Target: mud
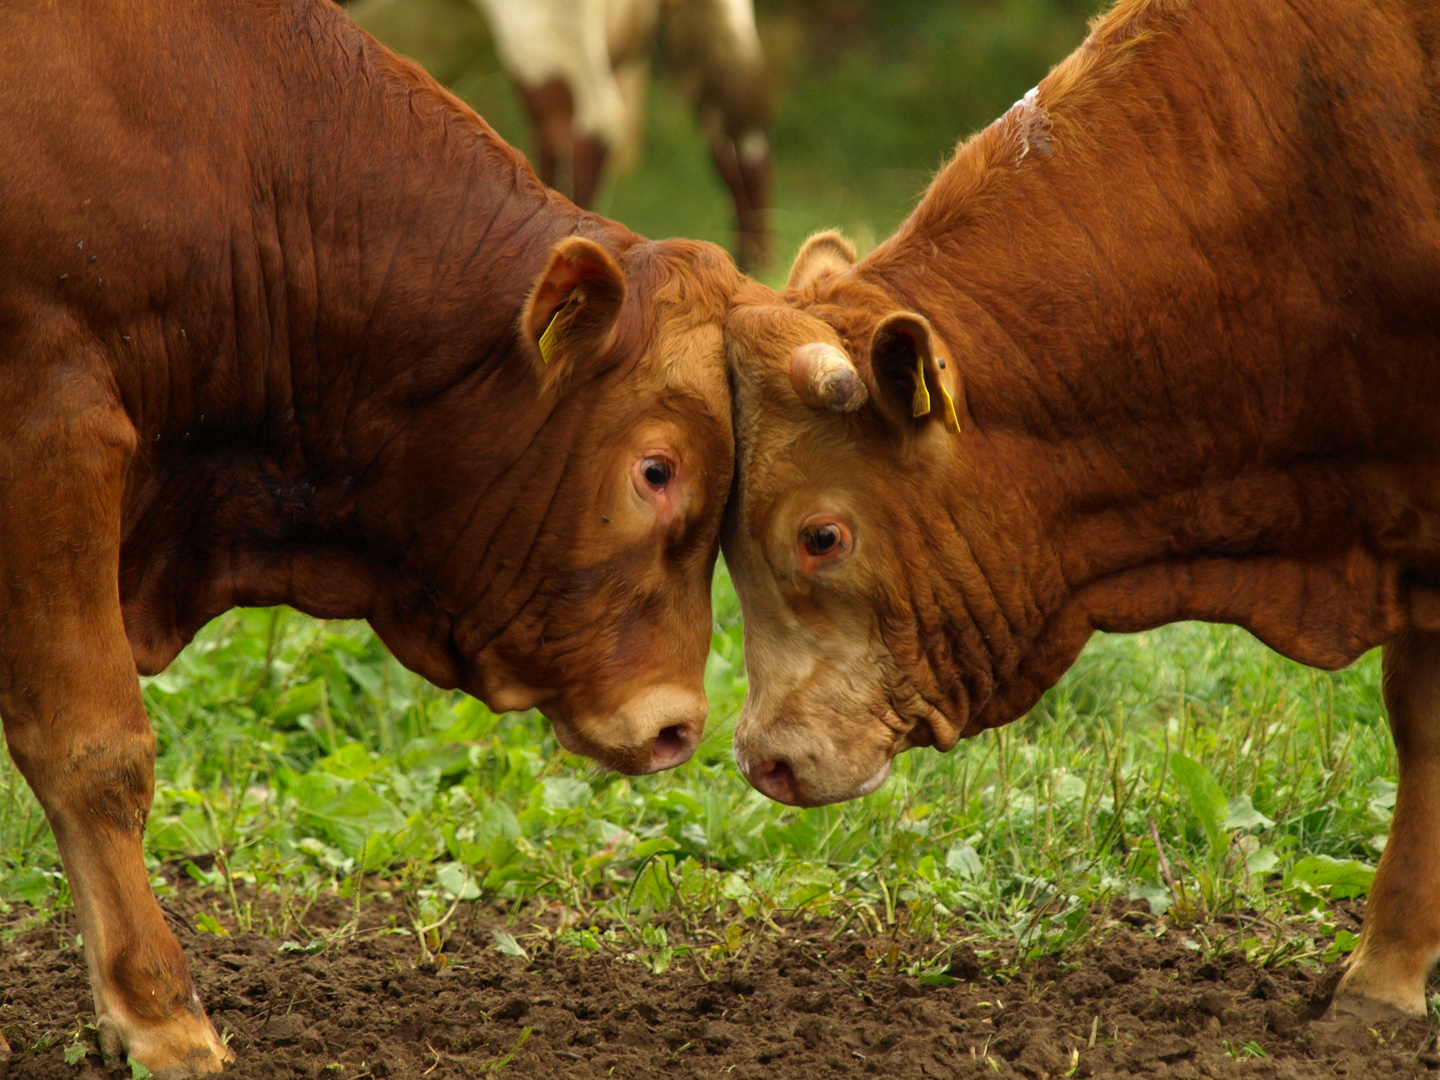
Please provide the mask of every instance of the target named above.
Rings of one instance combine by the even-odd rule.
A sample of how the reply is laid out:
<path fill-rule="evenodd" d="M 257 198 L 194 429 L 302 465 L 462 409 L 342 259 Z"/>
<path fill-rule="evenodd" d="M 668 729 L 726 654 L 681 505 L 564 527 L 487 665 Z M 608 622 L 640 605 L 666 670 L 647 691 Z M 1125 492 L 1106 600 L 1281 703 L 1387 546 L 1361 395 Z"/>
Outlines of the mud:
<path fill-rule="evenodd" d="M 223 937 L 195 931 L 191 920 L 201 901 L 181 899 L 167 910 L 192 963 L 202 997 L 240 1060 L 226 1074 L 236 1078 L 464 1078 L 500 1075 L 520 1077 L 820 1078 L 833 1076 L 1053 1080 L 1124 1075 L 1193 1078 L 1440 1077 L 1434 1020 L 1367 1024 L 1322 1018 L 1340 966 L 1307 961 L 1266 968 L 1205 943 L 1239 939 L 1238 924 L 1157 930 L 1157 921 L 1137 911 L 1111 911 L 1079 948 L 995 975 L 1007 958 L 959 945 L 949 952 L 950 986 L 926 986 L 886 963 L 935 955 L 944 943 L 896 940 L 825 922 L 781 923 L 780 933 L 743 943 L 731 959 L 679 957 L 659 976 L 640 962 L 528 938 L 529 926 L 511 926 L 531 952 L 527 959 L 496 952 L 494 930 L 505 921 L 485 908 L 451 930 L 439 967 L 421 962 L 416 938 L 368 930 L 321 953 L 287 952 L 255 933 Z M 91 1056 L 67 1065 L 64 1051 L 91 1016 L 81 953 L 73 946 L 73 928 L 51 923 L 0 945 L 0 1032 L 11 1046 L 8 1060 L 0 1040 L 0 1076 L 7 1080 L 114 1080 L 131 1072 Z M 347 913 L 338 902 L 311 915 L 310 924 L 341 926 Z"/>

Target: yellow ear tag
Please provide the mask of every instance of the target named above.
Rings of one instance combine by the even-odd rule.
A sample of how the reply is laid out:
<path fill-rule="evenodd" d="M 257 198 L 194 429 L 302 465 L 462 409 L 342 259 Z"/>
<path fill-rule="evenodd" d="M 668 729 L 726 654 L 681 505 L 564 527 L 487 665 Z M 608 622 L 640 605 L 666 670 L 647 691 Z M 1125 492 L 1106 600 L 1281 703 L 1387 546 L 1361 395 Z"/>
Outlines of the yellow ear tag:
<path fill-rule="evenodd" d="M 947 389 L 942 386 L 940 390 L 944 405 L 944 424 L 947 430 L 955 434 L 961 433 L 961 428 L 952 398 Z"/>
<path fill-rule="evenodd" d="M 569 313 L 584 301 L 583 292 L 576 288 L 556 311 L 538 342 L 538 347 L 544 363 L 548 365 L 552 361 L 555 350 L 564 335 Z"/>
<path fill-rule="evenodd" d="M 560 316 L 568 306 L 568 302 L 558 309 L 553 316 L 538 342 L 538 347 L 543 361 L 547 366 L 551 363 L 555 349 L 561 337 L 560 324 Z"/>
<path fill-rule="evenodd" d="M 912 417 L 917 418 L 928 415 L 931 409 L 930 395 L 926 386 L 924 364 L 924 358 L 917 356 L 917 381 L 912 403 Z"/>

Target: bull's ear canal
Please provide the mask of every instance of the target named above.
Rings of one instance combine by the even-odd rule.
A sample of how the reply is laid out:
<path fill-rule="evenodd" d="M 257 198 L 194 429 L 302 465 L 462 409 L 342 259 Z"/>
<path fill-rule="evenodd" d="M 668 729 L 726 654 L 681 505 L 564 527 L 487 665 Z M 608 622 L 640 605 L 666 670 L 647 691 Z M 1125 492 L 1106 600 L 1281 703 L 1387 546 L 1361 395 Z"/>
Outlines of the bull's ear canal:
<path fill-rule="evenodd" d="M 873 333 L 871 348 L 872 397 L 883 416 L 898 426 L 923 425 L 937 421 L 953 434 L 961 432 L 957 405 L 961 389 L 958 371 L 945 355 L 943 346 L 928 321 L 917 313 L 899 312 L 884 319 Z"/>
<path fill-rule="evenodd" d="M 857 255 L 854 246 L 840 232 L 832 230 L 814 234 L 803 244 L 792 266 L 786 287 L 793 290 L 801 290 L 823 277 L 849 269 L 855 263 Z"/>
<path fill-rule="evenodd" d="M 554 386 L 588 357 L 606 352 L 613 342 L 615 328 L 626 294 L 626 278 L 614 257 L 596 243 L 580 237 L 569 237 L 557 244 L 543 273 L 537 278 L 525 307 L 522 322 L 525 336 L 537 351 L 542 382 Z"/>

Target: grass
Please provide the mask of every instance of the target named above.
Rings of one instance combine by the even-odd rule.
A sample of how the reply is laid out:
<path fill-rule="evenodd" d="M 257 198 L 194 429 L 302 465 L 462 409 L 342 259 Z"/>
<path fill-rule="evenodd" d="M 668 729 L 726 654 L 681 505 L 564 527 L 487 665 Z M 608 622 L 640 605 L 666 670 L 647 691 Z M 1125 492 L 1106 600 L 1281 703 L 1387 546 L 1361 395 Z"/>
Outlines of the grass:
<path fill-rule="evenodd" d="M 943 980 L 944 948 L 964 936 L 1007 947 L 1018 958 L 1070 947 L 1088 932 L 1087 913 L 1110 898 L 1141 898 L 1179 924 L 1246 913 L 1228 944 L 1271 962 L 1342 953 L 1354 945 L 1346 932 L 1278 932 L 1328 899 L 1364 893 L 1389 823 L 1395 768 L 1373 655 L 1341 674 L 1317 673 L 1282 660 L 1236 629 L 1190 624 L 1132 637 L 1100 637 L 1026 719 L 941 755 L 926 750 L 902 756 L 886 788 L 854 804 L 800 811 L 771 804 L 744 784 L 728 750 L 745 687 L 737 605 L 723 569 L 716 580 L 709 731 L 693 761 L 677 771 L 637 780 L 604 773 L 561 750 L 537 714 L 494 715 L 476 701 L 434 690 L 398 666 L 363 625 L 315 622 L 283 609 L 234 611 L 213 622 L 167 672 L 143 685 L 161 748 L 147 846 L 155 887 L 164 895 L 183 874 L 210 888 L 215 904 L 197 925 L 214 933 L 236 926 L 288 937 L 308 949 L 307 905 L 332 888 L 361 904 L 376 894 L 402 899 L 422 956 L 439 946 L 438 924 L 469 900 L 506 905 L 518 918 L 495 942 L 502 951 L 527 949 L 522 909 L 551 905 L 566 943 L 587 950 L 620 943 L 657 971 L 698 940 L 717 958 L 734 957 L 783 914 L 853 920 L 897 942 L 886 961 Z M 1089 5 L 1058 0 L 997 0 L 984 4 L 832 0 L 761 0 L 762 31 L 785 88 L 775 128 L 779 246 L 787 254 L 814 228 L 840 224 L 866 245 L 893 228 L 956 139 L 999 113 L 1080 39 Z M 650 234 L 728 239 L 729 213 L 689 109 L 665 88 L 663 70 L 651 103 L 646 161 L 608 186 L 598 208 Z M 493 61 L 483 24 L 464 0 L 358 0 L 355 17 L 403 51 L 418 56 L 518 144 L 528 138 L 513 93 Z M 10 931 L 69 906 L 52 838 L 28 789 L 0 753 L 0 910 Z"/>
<path fill-rule="evenodd" d="M 619 934 L 658 970 L 672 958 L 666 925 L 730 951 L 780 913 L 857 919 L 876 932 L 937 941 L 967 934 L 1015 948 L 1018 957 L 1060 950 L 1086 934 L 1086 914 L 1112 897 L 1143 898 L 1178 923 L 1247 911 L 1280 925 L 1331 898 L 1364 893 L 1393 804 L 1393 752 L 1381 714 L 1375 658 L 1333 675 L 1288 663 L 1235 629 L 1189 623 L 1134 637 L 1100 637 L 1026 720 L 968 742 L 947 756 L 925 751 L 903 755 L 888 786 L 853 804 L 799 811 L 768 802 L 744 784 L 728 751 L 745 685 L 737 604 L 723 571 L 715 584 L 716 618 L 708 681 L 713 718 L 695 760 L 678 770 L 637 780 L 606 773 L 563 751 L 535 713 L 495 715 L 475 700 L 437 691 L 398 667 L 363 625 L 315 622 L 285 609 L 235 611 L 215 621 L 166 673 L 143 683 L 160 744 L 156 801 L 146 840 L 155 883 L 162 895 L 187 873 L 218 897 L 201 929 L 230 925 L 300 938 L 307 904 L 327 888 L 354 897 L 357 884 L 404 899 L 422 952 L 439 944 L 435 926 L 462 900 L 561 906 L 573 945 L 590 949 Z M 8 763 L 0 766 L 0 898 L 29 901 L 39 919 L 68 903 L 53 843 L 30 793 Z M 1323 942 L 1261 933 L 1231 944 L 1274 959 L 1347 951 L 1354 943 L 1344 934 Z M 523 935 L 497 944 L 523 950 Z M 279 901 L 256 907 L 257 890 Z"/>

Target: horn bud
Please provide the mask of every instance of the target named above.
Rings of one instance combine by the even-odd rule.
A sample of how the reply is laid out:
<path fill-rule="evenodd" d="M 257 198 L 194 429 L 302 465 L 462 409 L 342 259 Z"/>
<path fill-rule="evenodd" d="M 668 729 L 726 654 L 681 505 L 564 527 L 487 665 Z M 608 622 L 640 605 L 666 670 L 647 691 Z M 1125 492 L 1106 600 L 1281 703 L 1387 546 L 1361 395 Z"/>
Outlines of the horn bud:
<path fill-rule="evenodd" d="M 851 413 L 863 406 L 869 395 L 853 364 L 845 353 L 833 345 L 817 342 L 798 347 L 792 354 L 789 371 L 789 382 L 802 403 L 813 409 L 825 409 L 842 413 Z"/>

